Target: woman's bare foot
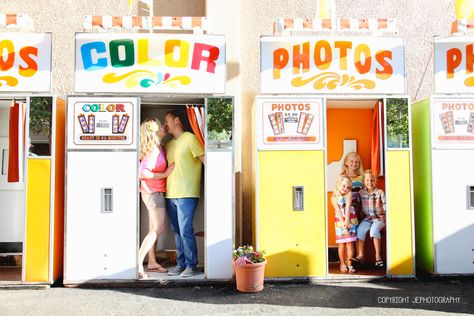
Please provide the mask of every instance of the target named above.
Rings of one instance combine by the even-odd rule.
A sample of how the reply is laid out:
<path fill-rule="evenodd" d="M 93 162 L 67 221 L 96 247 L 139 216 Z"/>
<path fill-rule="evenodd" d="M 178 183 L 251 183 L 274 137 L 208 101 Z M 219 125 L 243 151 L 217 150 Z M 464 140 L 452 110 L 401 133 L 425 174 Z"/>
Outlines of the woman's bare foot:
<path fill-rule="evenodd" d="M 150 272 L 167 273 L 168 271 L 167 269 L 158 264 L 152 264 L 147 266 L 147 271 Z"/>

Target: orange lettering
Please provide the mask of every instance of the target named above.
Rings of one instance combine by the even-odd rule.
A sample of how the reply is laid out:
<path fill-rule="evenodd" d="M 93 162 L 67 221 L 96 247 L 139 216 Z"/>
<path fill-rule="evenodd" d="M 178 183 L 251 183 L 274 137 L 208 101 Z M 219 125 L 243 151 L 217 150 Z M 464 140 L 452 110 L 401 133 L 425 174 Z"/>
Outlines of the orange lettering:
<path fill-rule="evenodd" d="M 376 68 L 376 77 L 380 79 L 387 79 L 391 77 L 393 73 L 393 68 L 390 62 L 392 59 L 392 53 L 391 51 L 383 50 L 385 51 L 380 51 L 376 53 L 375 58 L 378 63 L 382 68 L 383 69 Z"/>
<path fill-rule="evenodd" d="M 336 41 L 335 44 L 335 48 L 339 49 L 340 51 L 340 66 L 341 70 L 346 70 L 347 68 L 347 50 L 352 48 L 352 42 L 344 41 Z"/>
<path fill-rule="evenodd" d="M 302 44 L 303 51 L 301 53 L 300 50 L 300 45 L 297 45 L 293 46 L 293 74 L 298 74 L 300 73 L 301 65 L 303 68 L 303 72 L 308 72 L 309 70 L 309 62 L 310 54 L 309 50 L 310 50 L 309 42 L 306 42 Z"/>
<path fill-rule="evenodd" d="M 453 78 L 454 76 L 454 70 L 460 65 L 462 58 L 462 53 L 459 49 L 455 48 L 453 48 L 448 50 L 446 54 L 447 72 L 447 78 Z"/>
<path fill-rule="evenodd" d="M 474 55 L 473 52 L 473 44 L 470 44 L 466 46 L 466 73 L 469 74 L 473 72 Z"/>
<path fill-rule="evenodd" d="M 289 54 L 287 50 L 282 48 L 278 49 L 273 52 L 273 78 L 275 79 L 279 79 L 281 75 L 281 69 L 283 69 L 287 64 L 289 60 Z"/>
<path fill-rule="evenodd" d="M 6 71 L 13 67 L 15 58 L 14 45 L 12 41 L 8 40 L 2 40 L 4 41 L 0 41 L 0 71 Z M 7 58 L 8 59 L 4 60 L 4 53 L 5 49 L 7 52 Z"/>
<path fill-rule="evenodd" d="M 38 70 L 38 66 L 35 60 L 31 58 L 31 55 L 37 57 L 38 53 L 38 49 L 35 47 L 28 46 L 21 49 L 20 48 L 19 54 L 22 59 L 26 64 L 28 66 L 24 67 L 21 64 L 19 67 L 19 74 L 25 77 L 30 77 L 34 75 L 37 71 Z"/>
<path fill-rule="evenodd" d="M 365 74 L 369 72 L 371 68 L 371 64 L 370 49 L 366 44 L 361 44 L 355 48 L 355 66 L 357 70 L 360 74 Z M 362 53 L 364 56 L 364 63 L 362 63 L 361 58 Z"/>
<path fill-rule="evenodd" d="M 332 53 L 331 48 L 329 42 L 324 40 L 321 40 L 316 43 L 314 50 L 314 61 L 317 68 L 321 70 L 324 70 L 329 68 L 331 64 L 332 58 Z M 321 58 L 321 53 L 324 49 L 324 59 Z"/>

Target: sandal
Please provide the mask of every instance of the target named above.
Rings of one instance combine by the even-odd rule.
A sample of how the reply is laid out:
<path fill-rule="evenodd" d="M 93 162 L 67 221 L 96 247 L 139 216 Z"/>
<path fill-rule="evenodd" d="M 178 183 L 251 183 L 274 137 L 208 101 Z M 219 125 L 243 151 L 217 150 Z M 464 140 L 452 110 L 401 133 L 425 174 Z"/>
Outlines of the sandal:
<path fill-rule="evenodd" d="M 350 265 L 348 267 L 348 272 L 351 273 L 355 273 L 356 271 L 354 267 Z"/>
<path fill-rule="evenodd" d="M 384 267 L 384 261 L 382 260 L 376 260 L 375 263 L 375 267 L 382 268 Z"/>
<path fill-rule="evenodd" d="M 357 257 L 352 258 L 348 259 L 353 263 L 353 265 L 360 267 L 360 266 L 364 265 L 364 261 Z"/>
<path fill-rule="evenodd" d="M 159 267 L 151 268 L 147 268 L 146 271 L 149 272 L 150 272 L 167 273 L 168 271 L 169 270 L 161 266 L 157 266 Z"/>
<path fill-rule="evenodd" d="M 345 265 L 340 265 L 340 271 L 344 273 L 346 273 L 348 271 L 348 267 Z"/>

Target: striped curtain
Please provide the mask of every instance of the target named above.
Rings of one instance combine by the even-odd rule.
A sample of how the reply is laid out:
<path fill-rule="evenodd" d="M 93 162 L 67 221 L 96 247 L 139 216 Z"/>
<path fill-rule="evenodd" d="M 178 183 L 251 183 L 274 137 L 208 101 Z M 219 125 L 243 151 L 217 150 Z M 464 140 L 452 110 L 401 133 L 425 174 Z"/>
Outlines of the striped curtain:
<path fill-rule="evenodd" d="M 379 101 L 377 101 L 374 110 L 372 122 L 371 141 L 371 167 L 372 173 L 378 176 L 383 175 L 383 158 L 382 154 L 384 149 L 383 138 L 383 114 L 382 103 Z"/>
<path fill-rule="evenodd" d="M 23 182 L 23 170 L 25 147 L 25 123 L 26 125 L 25 107 L 24 103 L 12 101 L 10 109 L 9 124 L 9 145 L 8 176 L 7 178 L 8 182 Z"/>
<path fill-rule="evenodd" d="M 188 119 L 193 132 L 196 136 L 203 147 L 204 147 L 204 113 L 203 108 L 202 106 L 192 105 L 186 105 L 187 109 Z"/>

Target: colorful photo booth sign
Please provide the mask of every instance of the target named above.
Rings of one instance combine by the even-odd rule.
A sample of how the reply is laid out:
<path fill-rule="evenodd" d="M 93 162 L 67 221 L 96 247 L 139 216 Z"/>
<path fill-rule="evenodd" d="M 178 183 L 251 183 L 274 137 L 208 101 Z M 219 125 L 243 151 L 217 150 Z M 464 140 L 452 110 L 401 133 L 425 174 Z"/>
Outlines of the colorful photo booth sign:
<path fill-rule="evenodd" d="M 261 93 L 294 93 L 319 94 L 323 93 L 374 94 L 405 94 L 405 69 L 404 44 L 403 39 L 391 37 L 346 37 L 298 37 L 261 37 Z"/>
<path fill-rule="evenodd" d="M 433 98 L 432 102 L 433 110 L 432 114 L 433 138 L 433 147 L 438 148 L 474 148 L 474 99 L 449 98 Z"/>
<path fill-rule="evenodd" d="M 209 35 L 171 34 L 131 34 L 77 33 L 76 37 L 75 70 L 75 92 L 158 93 L 225 93 L 226 73 L 225 36 Z"/>
<path fill-rule="evenodd" d="M 138 103 L 136 98 L 126 98 L 120 99 L 112 98 L 93 98 L 89 99 L 83 98 L 68 98 L 68 106 L 72 107 L 70 114 L 68 125 L 72 127 L 72 136 L 71 134 L 69 148 L 82 148 L 86 147 L 91 148 L 112 148 L 118 145 L 122 148 L 124 145 L 127 147 L 133 146 L 136 142 L 134 135 L 135 114 L 137 110 Z"/>
<path fill-rule="evenodd" d="M 321 148 L 323 146 L 322 135 L 322 99 L 302 99 L 296 98 L 268 99 L 262 98 L 258 100 L 258 114 L 259 126 L 258 145 L 259 149 L 282 149 L 286 148 L 299 149 Z"/>
<path fill-rule="evenodd" d="M 50 92 L 51 88 L 51 33 L 0 33 L 0 92 Z"/>
<path fill-rule="evenodd" d="M 435 93 L 474 93 L 474 37 L 460 36 L 454 36 L 450 37 L 438 37 L 434 39 L 435 50 L 434 59 L 435 81 Z"/>

